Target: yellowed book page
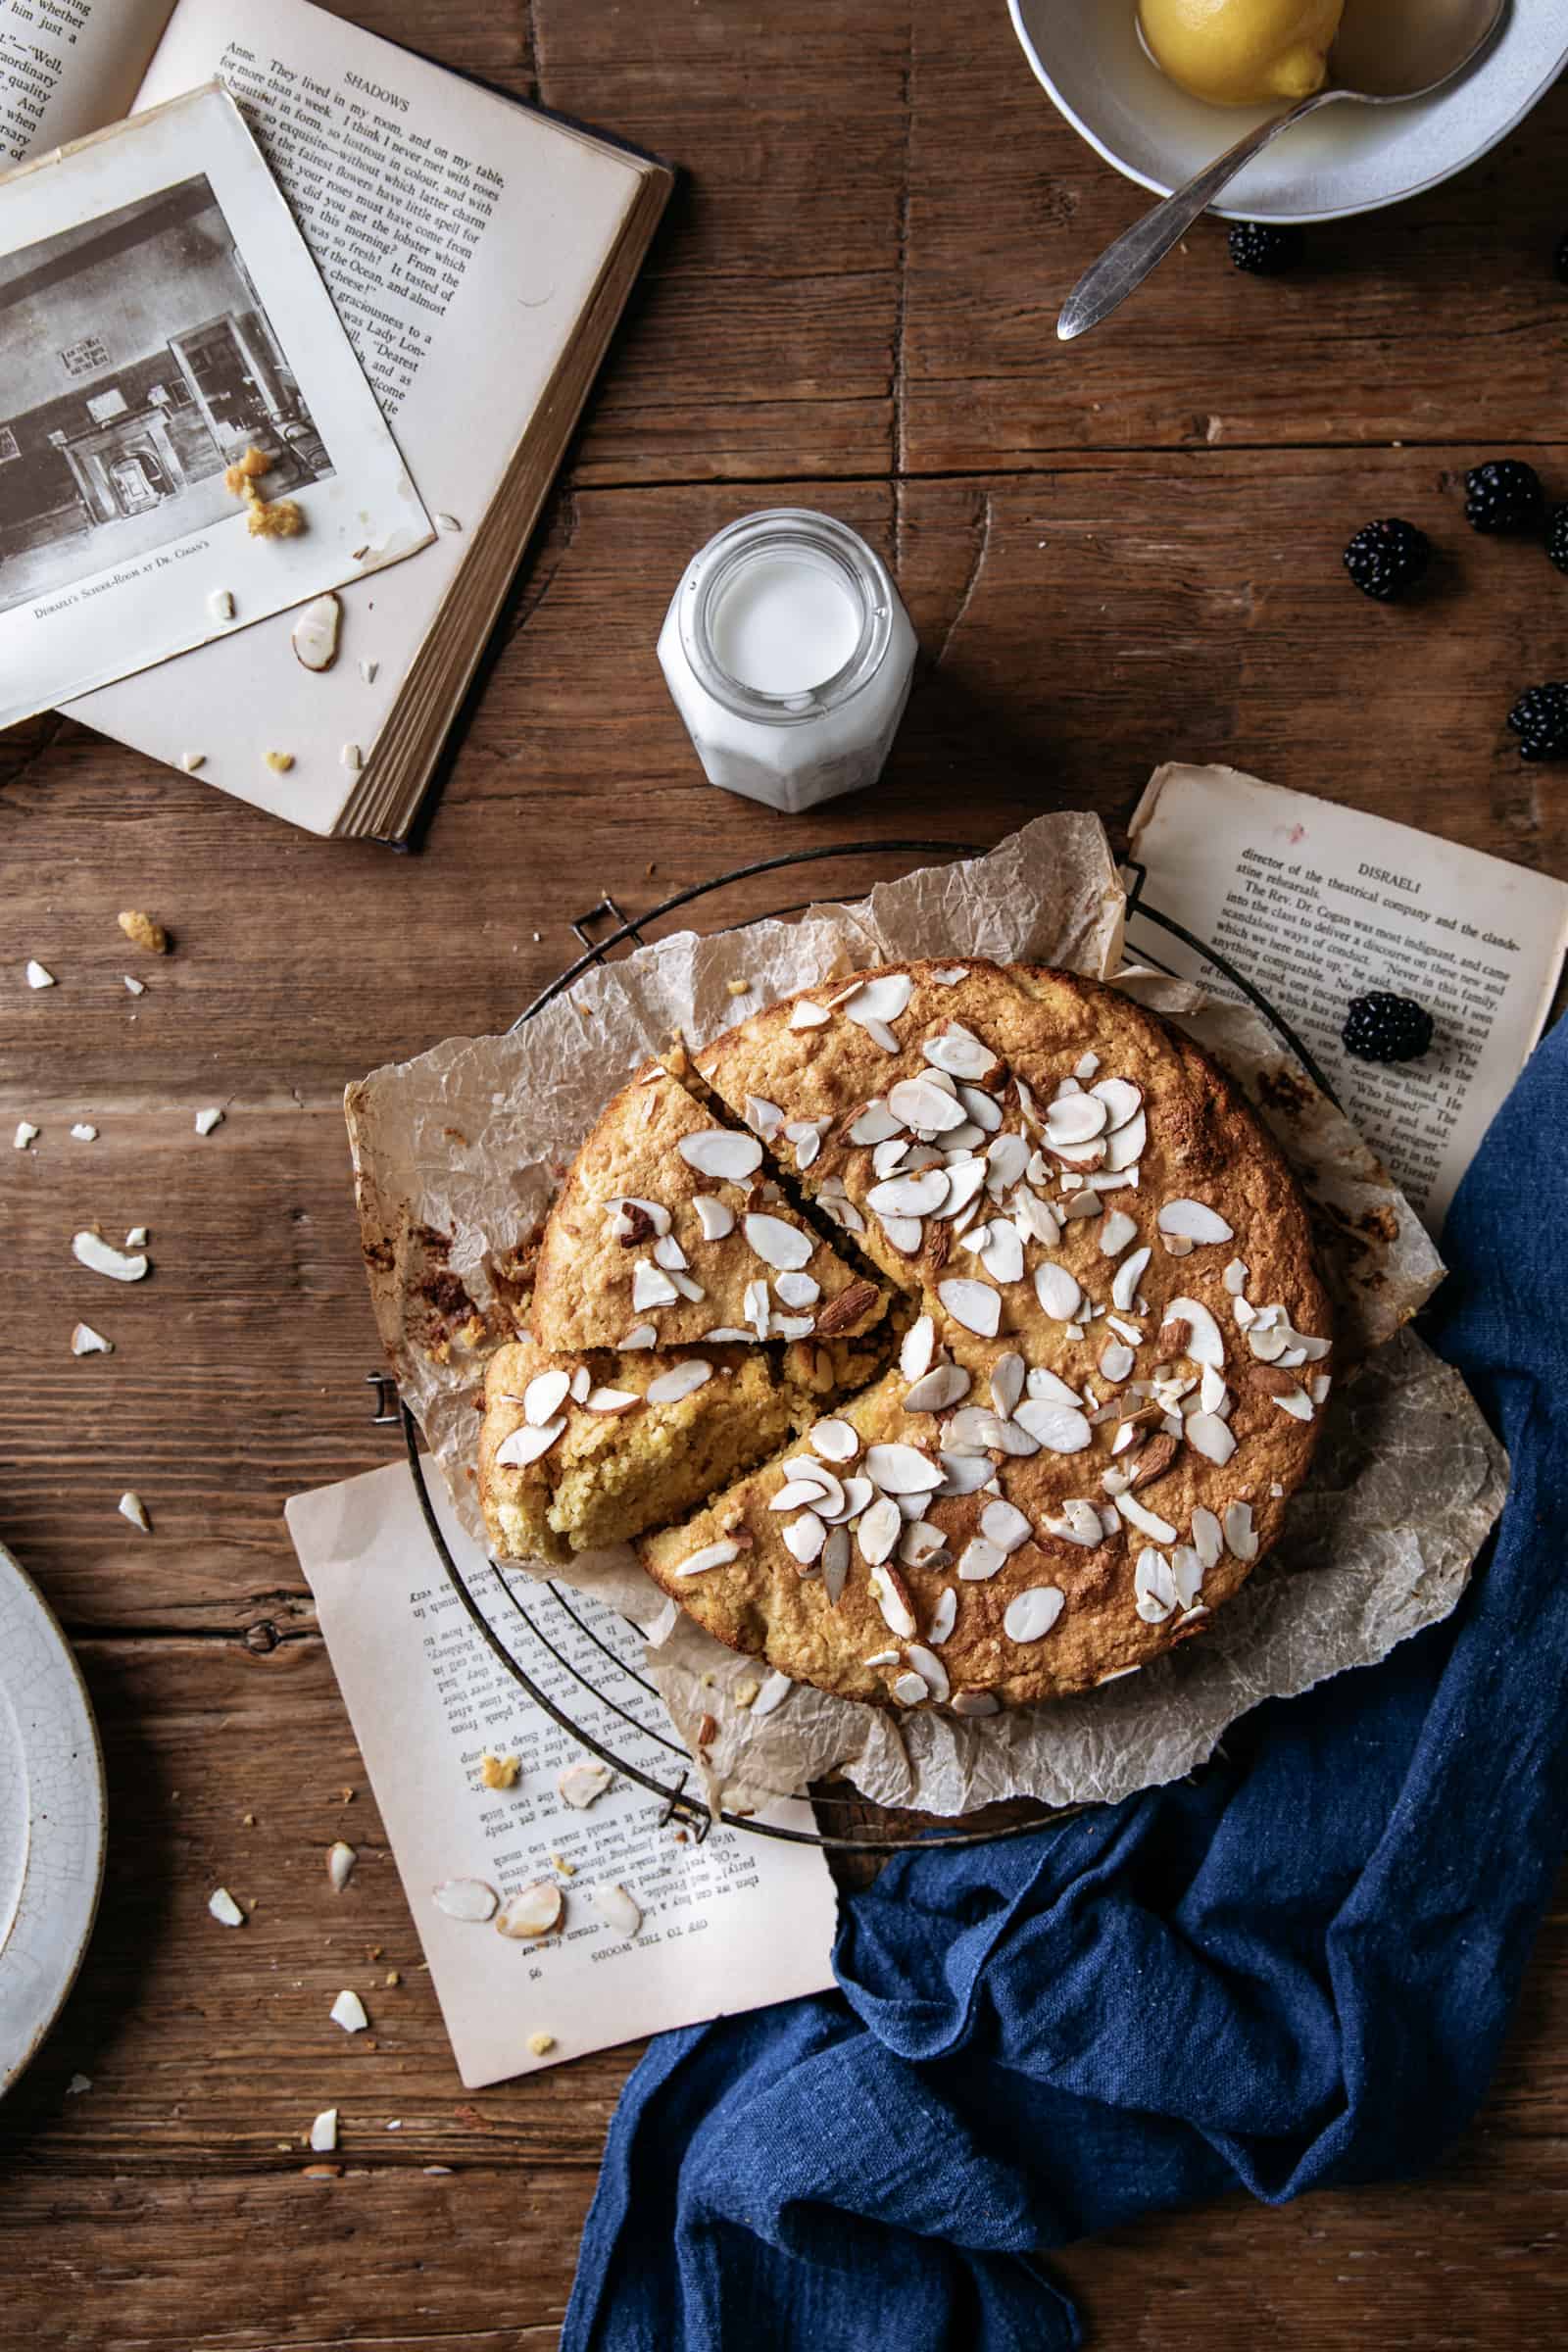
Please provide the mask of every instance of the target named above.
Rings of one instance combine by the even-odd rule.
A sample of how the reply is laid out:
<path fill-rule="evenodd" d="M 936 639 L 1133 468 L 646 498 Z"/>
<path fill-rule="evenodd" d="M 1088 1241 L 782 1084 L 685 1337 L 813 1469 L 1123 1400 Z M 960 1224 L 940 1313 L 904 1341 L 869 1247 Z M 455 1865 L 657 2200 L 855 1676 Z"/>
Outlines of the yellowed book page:
<path fill-rule="evenodd" d="M 1156 770 L 1131 822 L 1131 855 L 1148 868 L 1143 893 L 1150 905 L 1218 951 L 1266 997 L 1315 1056 L 1351 1120 L 1381 1155 L 1435 1236 L 1479 1141 L 1542 1033 L 1568 940 L 1568 884 L 1377 816 L 1274 786 L 1230 768 L 1172 764 Z M 1437 1028 L 1431 1052 L 1417 1060 L 1385 1068 L 1347 1054 L 1340 1034 L 1350 1000 L 1374 989 L 1414 998 L 1432 1013 Z M 1235 997 L 1238 993 L 1209 960 L 1135 911 L 1127 927 L 1127 954 Z"/>
<path fill-rule="evenodd" d="M 0 171 L 100 129 L 131 111 L 134 94 L 171 15 L 175 0 L 0 0 Z"/>
<path fill-rule="evenodd" d="M 558 1785 L 565 1767 L 594 1762 L 588 1750 L 531 1700 L 488 1647 L 444 1573 L 426 1528 L 406 1463 L 290 1500 L 286 1514 L 421 1942 L 464 2083 L 474 2088 L 651 2034 L 829 1988 L 837 1900 L 822 1850 L 722 1827 L 700 1841 L 693 1827 L 663 1821 L 661 1797 L 621 1774 L 584 1810 L 564 1801 Z M 642 1640 L 625 1621 L 579 1590 L 566 1594 L 571 1614 L 545 1588 L 518 1577 L 517 1600 L 544 1619 L 565 1664 L 526 1630 L 432 1474 L 430 1492 L 454 1556 L 536 1676 L 580 1724 L 671 1786 L 681 1781 L 687 1758 L 633 1731 L 597 1691 L 672 1740 L 661 1700 L 642 1681 Z M 506 1899 L 538 1881 L 555 1885 L 564 1899 L 559 1931 L 536 1941 L 509 1939 L 489 1918 L 459 1919 L 435 1889 L 458 1880 Z M 362 1966 L 347 1973 L 374 2022 L 402 1996 Z M 810 1808 L 795 1801 L 771 1805 L 760 1819 L 809 1832 Z M 514 1787 L 487 1789 L 481 1772 L 486 1754 L 519 1764 Z M 470 1908 L 487 1910 L 489 1896 L 468 1886 Z"/>
<path fill-rule="evenodd" d="M 226 79 L 284 190 L 429 511 L 445 518 L 436 545 L 403 573 L 346 593 L 342 657 L 329 676 L 302 673 L 283 624 L 259 627 L 192 661 L 75 703 L 72 715 L 174 764 L 189 739 L 200 742 L 203 779 L 318 832 L 331 832 L 397 694 L 572 334 L 636 195 L 639 166 L 298 0 L 181 0 L 137 103 L 152 103 L 216 74 Z M 270 777 L 261 764 L 267 742 L 282 734 L 296 763 L 284 778 Z"/>

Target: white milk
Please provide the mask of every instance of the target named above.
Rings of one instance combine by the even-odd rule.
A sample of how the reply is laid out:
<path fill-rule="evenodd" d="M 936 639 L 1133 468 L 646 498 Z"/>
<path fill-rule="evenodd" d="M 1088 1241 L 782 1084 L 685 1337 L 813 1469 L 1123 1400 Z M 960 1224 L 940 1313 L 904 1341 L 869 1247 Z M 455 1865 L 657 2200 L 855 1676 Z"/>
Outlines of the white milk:
<path fill-rule="evenodd" d="M 671 601 L 657 649 L 667 682 L 710 782 L 787 810 L 798 810 L 876 781 L 907 700 L 916 646 L 912 628 L 887 569 L 864 541 L 834 518 L 806 510 L 778 510 L 744 517 L 715 536 L 694 557 Z"/>

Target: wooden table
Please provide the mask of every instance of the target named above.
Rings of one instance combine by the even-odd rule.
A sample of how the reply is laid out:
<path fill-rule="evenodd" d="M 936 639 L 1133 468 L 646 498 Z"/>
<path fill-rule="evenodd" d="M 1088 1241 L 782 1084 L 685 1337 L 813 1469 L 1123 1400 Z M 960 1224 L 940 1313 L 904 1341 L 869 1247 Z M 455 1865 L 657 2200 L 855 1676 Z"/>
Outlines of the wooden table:
<path fill-rule="evenodd" d="M 1458 477 L 1481 456 L 1529 453 L 1565 497 L 1563 291 L 1550 257 L 1568 219 L 1568 89 L 1463 178 L 1399 211 L 1313 233 L 1310 267 L 1279 283 L 1241 277 L 1205 226 L 1116 322 L 1067 353 L 1053 338 L 1061 293 L 1143 202 L 1058 122 L 1022 62 L 1000 0 L 960 11 L 899 1 L 337 0 L 364 24 L 662 151 L 688 174 L 516 592 L 494 671 L 419 857 L 308 839 L 52 717 L 0 739 L 4 1120 L 38 1119 L 45 1140 L 6 1162 L 0 1216 L 10 1326 L 0 1532 L 40 1580 L 81 1650 L 108 1742 L 114 1839 L 99 1931 L 60 2031 L 0 2114 L 0 2335 L 9 2346 L 477 2348 L 553 2340 L 627 2049 L 468 2100 L 460 2090 L 383 1838 L 279 1514 L 286 1494 L 390 1458 L 362 1382 L 377 1358 L 349 1190 L 340 1089 L 372 1064 L 512 1017 L 575 951 L 567 921 L 608 890 L 629 910 L 752 857 L 865 838 L 995 839 L 1041 808 L 1089 805 L 1116 828 L 1156 759 L 1210 756 L 1568 874 L 1568 791 L 1515 757 L 1502 718 L 1520 687 L 1562 672 L 1568 587 L 1537 552 L 1467 531 Z M 1561 1912 L 1545 1928 L 1496 2082 L 1473 2129 L 1425 2182 L 1157 2220 L 1061 2259 L 1110 2352 L 1543 2345 L 1563 2330 L 1560 2237 L 1568 2218 L 1568 1935 Z M 893 561 L 921 638 L 923 668 L 883 787 L 805 819 L 778 816 L 704 785 L 652 658 L 662 609 L 687 551 L 737 512 L 787 500 L 839 512 Z M 1393 512 L 1432 532 L 1441 565 L 1419 609 L 1379 610 L 1348 586 L 1339 551 L 1361 520 Z M 114 1298 L 69 1256 L 74 1228 L 152 1226 L 155 1279 Z M 178 941 L 132 1002 L 116 911 L 151 907 Z M 348 1965 L 402 1974 L 351 2047 L 325 2017 Z M 338 2177 L 308 2179 L 299 2135 L 329 2100 L 353 2117 Z M 204 1905 L 219 1881 L 258 1900 L 243 1936 L 215 1929 Z M 329 1894 L 320 1856 L 344 1833 L 364 1856 L 348 1901 Z M 68 1334 L 79 1315 L 113 1330 L 114 1356 L 74 1361 Z M 115 1514 L 125 1486 L 149 1502 L 150 1539 Z M 60 975 L 41 996 L 20 983 L 29 954 Z M 198 1144 L 191 1112 L 213 1101 L 227 1124 Z"/>

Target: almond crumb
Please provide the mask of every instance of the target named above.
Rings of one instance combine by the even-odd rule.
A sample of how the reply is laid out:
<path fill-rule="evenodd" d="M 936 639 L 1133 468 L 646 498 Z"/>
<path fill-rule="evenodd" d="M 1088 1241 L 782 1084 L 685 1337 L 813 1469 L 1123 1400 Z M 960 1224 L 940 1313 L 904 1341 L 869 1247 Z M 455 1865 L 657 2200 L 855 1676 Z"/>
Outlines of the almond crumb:
<path fill-rule="evenodd" d="M 738 998 L 751 993 L 752 984 L 745 979 L 733 978 L 726 982 L 727 993 L 733 998 Z"/>
<path fill-rule="evenodd" d="M 386 1972 L 383 1981 L 384 1984 L 389 1987 L 396 1987 L 401 1985 L 402 1980 L 401 1973 L 395 1969 Z"/>
<path fill-rule="evenodd" d="M 568 1878 L 575 1877 L 577 1866 L 560 1853 L 551 1853 L 551 1862 L 560 1874 Z"/>
<path fill-rule="evenodd" d="M 274 772 L 281 774 L 289 772 L 296 765 L 293 754 L 271 750 L 266 756 L 266 765 Z"/>
<path fill-rule="evenodd" d="M 733 1697 L 735 1706 L 749 1709 L 760 1695 L 760 1686 L 756 1680 L 746 1680 L 735 1687 Z"/>

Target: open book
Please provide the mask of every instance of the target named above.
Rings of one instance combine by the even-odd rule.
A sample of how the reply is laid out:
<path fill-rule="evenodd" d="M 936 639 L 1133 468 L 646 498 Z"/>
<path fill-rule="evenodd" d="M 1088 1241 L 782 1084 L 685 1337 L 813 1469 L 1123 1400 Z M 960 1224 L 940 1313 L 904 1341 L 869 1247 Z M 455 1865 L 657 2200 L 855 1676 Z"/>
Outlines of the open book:
<path fill-rule="evenodd" d="M 341 658 L 325 674 L 301 668 L 285 618 L 270 620 L 69 704 L 71 714 L 174 766 L 199 761 L 202 779 L 318 833 L 402 837 L 412 821 L 671 187 L 664 168 L 466 81 L 299 0 L 0 0 L 0 168 L 24 161 L 220 76 L 239 104 L 290 204 L 438 533 L 423 554 L 344 590 Z M 284 774 L 266 765 L 273 748 L 294 761 Z"/>
<path fill-rule="evenodd" d="M 1374 815 L 1270 785 L 1227 767 L 1169 764 L 1155 771 L 1130 823 L 1130 856 L 1147 869 L 1141 895 L 1151 906 L 1219 952 L 1289 1022 L 1338 1095 L 1348 1115 L 1387 1165 L 1435 1236 L 1485 1130 L 1544 1028 L 1568 944 L 1568 884 Z M 1350 1000 L 1371 990 L 1413 997 L 1435 1017 L 1434 1045 L 1418 1061 L 1385 1067 L 1353 1059 L 1339 1037 Z M 1135 910 L 1126 928 L 1129 955 L 1234 997 L 1240 994 L 1206 957 Z"/>

